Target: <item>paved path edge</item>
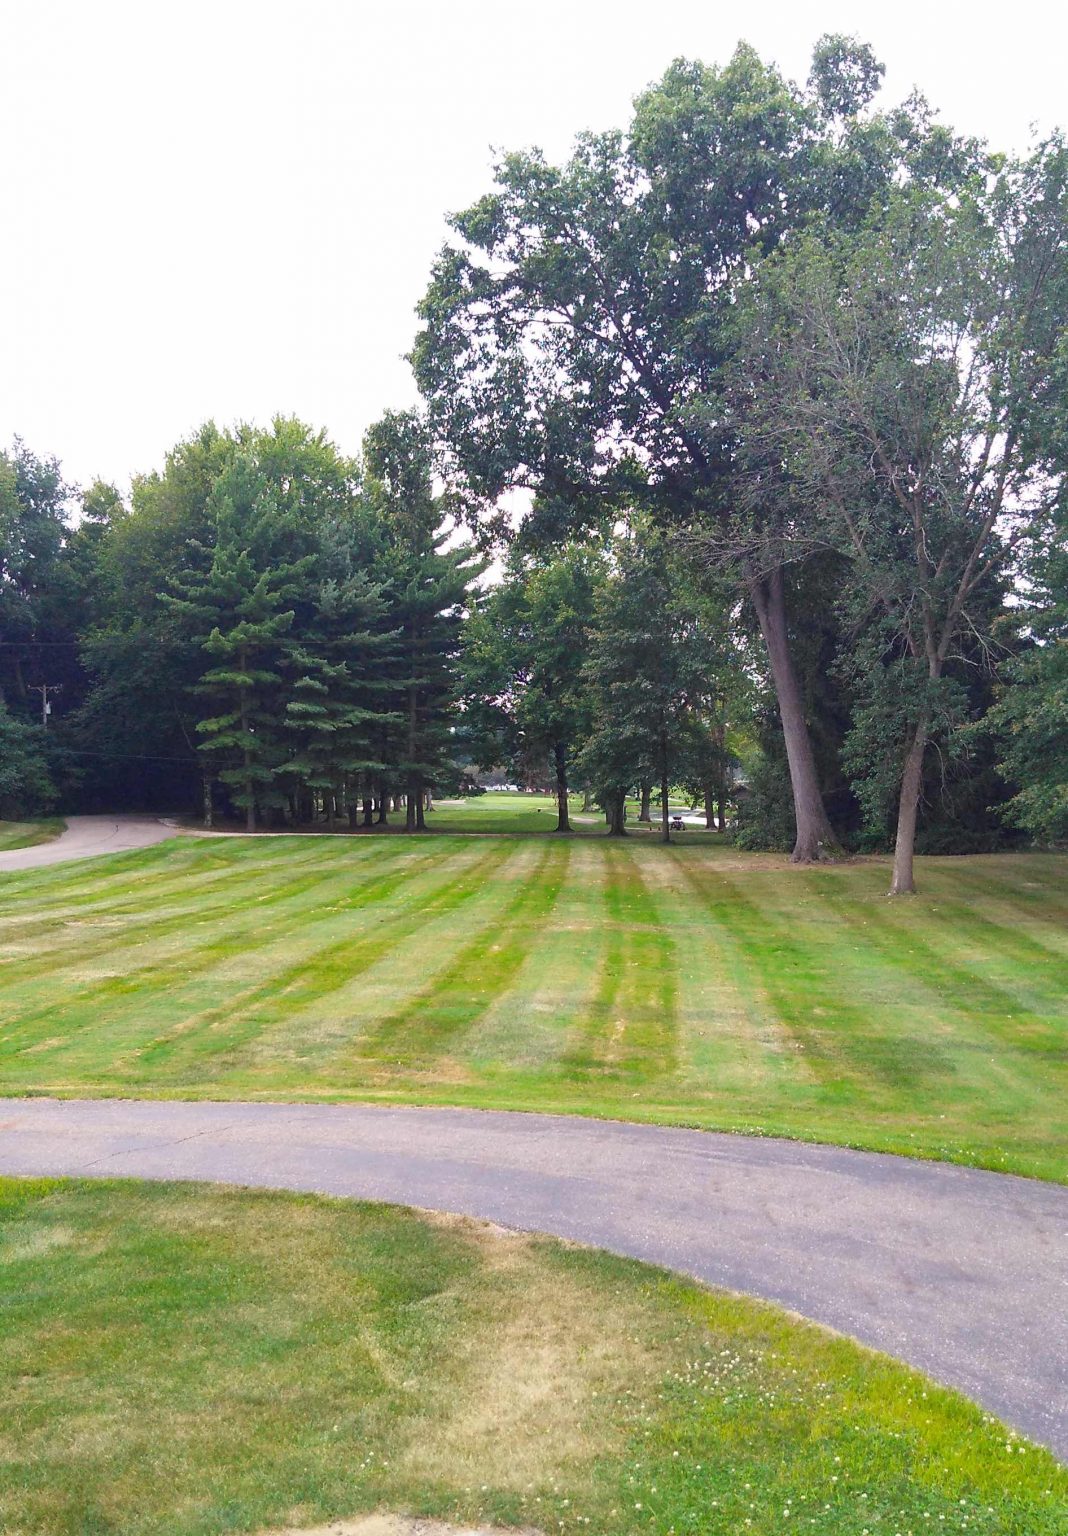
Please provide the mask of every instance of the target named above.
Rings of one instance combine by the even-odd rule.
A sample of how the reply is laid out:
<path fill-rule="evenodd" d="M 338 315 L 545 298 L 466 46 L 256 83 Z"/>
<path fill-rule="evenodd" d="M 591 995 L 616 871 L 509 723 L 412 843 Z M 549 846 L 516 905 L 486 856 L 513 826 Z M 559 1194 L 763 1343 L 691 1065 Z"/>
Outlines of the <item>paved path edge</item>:
<path fill-rule="evenodd" d="M 896 1357 L 957 1389 L 1068 1460 L 1068 1188 L 992 1172 L 829 1146 L 632 1123 L 506 1111 L 299 1103 L 24 1098 L 0 1100 L 0 1172 L 9 1174 L 194 1180 L 356 1197 L 456 1213 L 578 1241 L 677 1270 L 708 1284 L 766 1299 Z"/>

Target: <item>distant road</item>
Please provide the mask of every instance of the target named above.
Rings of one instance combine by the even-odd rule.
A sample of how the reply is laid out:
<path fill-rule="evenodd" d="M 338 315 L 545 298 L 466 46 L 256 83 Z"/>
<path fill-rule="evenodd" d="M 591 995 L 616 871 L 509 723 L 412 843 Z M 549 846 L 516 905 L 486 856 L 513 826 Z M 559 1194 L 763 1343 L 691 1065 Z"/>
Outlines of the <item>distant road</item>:
<path fill-rule="evenodd" d="M 48 843 L 0 853 L 0 873 L 27 869 L 147 847 L 177 835 L 178 827 L 151 816 L 127 815 L 109 816 L 67 816 L 67 828 L 59 837 Z"/>
<path fill-rule="evenodd" d="M 768 1298 L 897 1356 L 958 1388 L 1068 1459 L 1068 1188 L 973 1169 L 829 1147 L 643 1125 L 502 1112 L 317 1104 L 0 1099 L 0 1173 L 202 1180 L 353 1196 L 455 1212 L 590 1243 L 690 1273 L 707 1282 Z"/>

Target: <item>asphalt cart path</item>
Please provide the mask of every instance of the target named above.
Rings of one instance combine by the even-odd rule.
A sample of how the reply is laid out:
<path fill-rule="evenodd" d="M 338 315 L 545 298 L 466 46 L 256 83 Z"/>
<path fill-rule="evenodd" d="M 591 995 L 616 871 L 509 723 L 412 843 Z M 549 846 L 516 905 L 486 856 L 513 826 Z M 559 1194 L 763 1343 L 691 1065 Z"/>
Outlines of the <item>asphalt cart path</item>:
<path fill-rule="evenodd" d="M 1068 1458 L 1068 1187 L 943 1164 L 785 1141 L 538 1114 L 382 1106 L 0 1099 L 0 1173 L 200 1180 L 351 1196 L 459 1213 L 592 1244 L 691 1274 L 707 1283 L 769 1299 L 919 1367 Z"/>
<path fill-rule="evenodd" d="M 0 852 L 0 873 L 34 868 L 147 847 L 175 836 L 180 830 L 175 823 L 148 816 L 126 815 L 67 816 L 65 830 L 52 841 L 25 848 Z"/>

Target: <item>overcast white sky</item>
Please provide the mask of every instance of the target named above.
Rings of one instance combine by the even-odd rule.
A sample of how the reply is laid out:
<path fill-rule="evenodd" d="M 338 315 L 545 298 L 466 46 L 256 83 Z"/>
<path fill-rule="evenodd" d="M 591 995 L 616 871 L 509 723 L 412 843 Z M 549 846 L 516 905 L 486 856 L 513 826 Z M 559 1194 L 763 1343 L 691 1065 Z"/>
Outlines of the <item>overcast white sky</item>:
<path fill-rule="evenodd" d="M 222 423 L 296 412 L 354 451 L 366 426 L 386 407 L 409 404 L 414 394 L 404 359 L 432 258 L 445 237 L 444 216 L 489 188 L 492 147 L 538 146 L 561 157 L 578 129 L 624 125 L 632 97 L 680 54 L 723 63 L 742 36 L 794 78 L 805 79 L 812 42 L 825 31 L 847 31 L 869 41 L 888 68 L 884 100 L 897 100 L 918 85 L 951 123 L 1006 148 L 1024 148 L 1032 122 L 1045 130 L 1068 118 L 1064 86 L 1068 8 L 1021 0 L 1007 8 L 937 1 L 722 5 L 677 0 L 451 0 L 366 4 L 359 0 L 0 0 L 0 177 L 4 211 L 0 255 L 0 445 L 19 432 L 36 451 L 57 453 L 72 479 L 116 479 L 160 465 L 166 449 L 209 416 Z"/>

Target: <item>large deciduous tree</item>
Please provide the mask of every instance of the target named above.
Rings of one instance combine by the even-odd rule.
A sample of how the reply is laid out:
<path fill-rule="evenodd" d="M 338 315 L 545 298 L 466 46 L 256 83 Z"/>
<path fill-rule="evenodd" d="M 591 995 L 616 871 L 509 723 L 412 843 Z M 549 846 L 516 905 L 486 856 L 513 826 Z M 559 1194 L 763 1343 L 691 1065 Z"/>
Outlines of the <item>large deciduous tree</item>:
<path fill-rule="evenodd" d="M 862 116 L 881 73 L 869 50 L 838 37 L 819 45 L 811 90 L 799 92 L 743 45 L 723 70 L 679 60 L 637 103 L 630 133 L 584 134 L 568 164 L 556 168 L 537 153 L 507 155 L 498 166 L 496 190 L 453 220 L 459 241 L 441 254 L 425 301 L 413 363 L 446 452 L 446 472 L 491 533 L 508 526 L 506 493 L 521 488 L 536 494 L 536 516 L 555 535 L 563 523 L 603 516 L 605 509 L 641 505 L 664 524 L 705 528 L 719 559 L 731 562 L 760 622 L 786 740 L 796 819 L 795 858 L 811 859 L 836 842 L 823 804 L 789 633 L 785 588 L 789 562 L 799 557 L 795 523 L 776 508 L 758 513 L 749 539 L 724 539 L 723 529 L 737 522 L 733 429 L 723 410 L 722 375 L 736 341 L 733 319 L 738 299 L 766 258 L 815 218 L 850 229 L 904 177 L 949 175 L 957 151 L 916 104 L 887 118 Z"/>
<path fill-rule="evenodd" d="M 914 890 L 913 851 L 925 753 L 931 739 L 955 720 L 951 666 L 960 655 L 962 637 L 988 639 L 992 584 L 1011 572 L 1015 555 L 1064 494 L 1066 458 L 1054 423 L 1060 416 L 1068 289 L 1068 150 L 1055 139 L 1018 164 L 992 163 L 945 196 L 932 188 L 904 187 L 850 238 L 822 236 L 803 240 L 765 271 L 764 301 L 751 312 L 749 373 L 763 380 L 757 411 L 766 456 L 783 464 L 798 495 L 821 506 L 823 536 L 849 555 L 848 600 L 867 641 L 855 651 L 863 674 L 868 737 L 881 728 L 883 762 L 893 764 L 899 786 L 892 894 Z"/>

